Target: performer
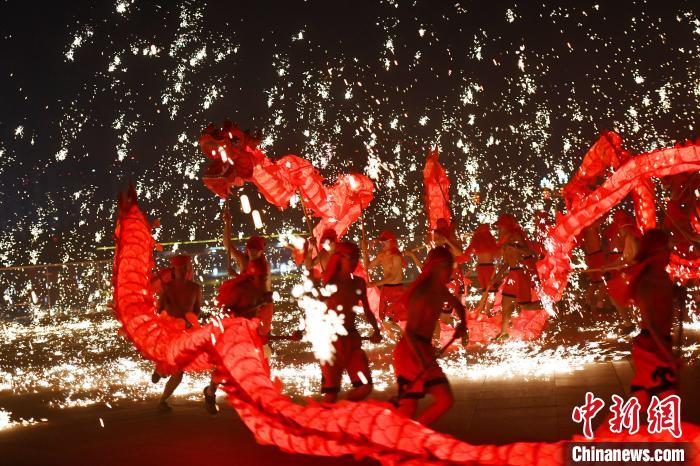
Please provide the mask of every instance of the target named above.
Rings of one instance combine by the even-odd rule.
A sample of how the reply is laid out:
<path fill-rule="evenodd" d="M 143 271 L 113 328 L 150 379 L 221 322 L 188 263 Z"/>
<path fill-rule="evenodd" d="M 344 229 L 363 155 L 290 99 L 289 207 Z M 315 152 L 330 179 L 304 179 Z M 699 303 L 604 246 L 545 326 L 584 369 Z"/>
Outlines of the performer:
<path fill-rule="evenodd" d="M 327 228 L 322 233 L 319 243 L 318 250 L 312 243 L 316 241 L 313 237 L 305 242 L 306 253 L 305 266 L 312 274 L 312 278 L 320 279 L 327 269 L 329 260 L 334 253 L 338 239 L 337 234 L 333 228 Z M 316 255 L 312 255 L 315 251 Z"/>
<path fill-rule="evenodd" d="M 700 249 L 698 245 L 700 241 L 700 202 L 697 195 L 700 189 L 700 173 L 681 174 L 661 179 L 662 183 L 670 192 L 670 196 L 667 202 L 663 223 L 664 229 L 670 233 L 671 244 L 673 253 L 683 261 L 700 261 Z M 681 301 L 688 299 L 690 303 L 700 302 L 700 282 L 696 279 L 681 280 L 681 289 L 677 290 Z"/>
<path fill-rule="evenodd" d="M 495 261 L 498 257 L 499 249 L 498 244 L 490 230 L 489 225 L 485 224 L 480 224 L 475 230 L 468 246 L 464 253 L 459 260 L 463 262 L 468 262 L 472 256 L 476 256 L 477 263 L 476 267 L 477 275 L 477 279 L 482 292 L 486 290 L 494 275 L 496 270 Z M 500 284 L 492 282 L 489 291 L 496 291 Z"/>
<path fill-rule="evenodd" d="M 502 291 L 502 317 L 501 332 L 495 337 L 494 341 L 503 341 L 509 339 L 510 320 L 516 305 L 522 308 L 533 306 L 533 293 L 528 260 L 534 256 L 524 232 L 513 216 L 506 214 L 501 214 L 495 223 L 499 233 L 499 244 L 504 263 L 509 269 L 508 273 L 504 280 Z"/>
<path fill-rule="evenodd" d="M 251 266 L 253 273 L 265 271 L 264 284 L 264 289 L 260 292 L 272 292 L 271 282 L 272 283 L 269 265 L 265 253 L 266 242 L 264 238 L 257 236 L 250 237 L 246 242 L 246 248 L 245 253 L 233 247 L 231 240 L 231 217 L 227 206 L 223 213 L 224 223 L 224 230 L 223 243 L 230 259 L 235 260 L 238 266 L 239 274 L 244 274 Z M 261 335 L 267 335 L 270 331 L 274 308 L 271 301 L 260 307 L 258 313 L 262 326 Z M 229 274 L 235 276 L 237 275 L 233 269 L 229 268 Z"/>
<path fill-rule="evenodd" d="M 455 331 L 455 339 L 466 333 L 465 310 L 459 301 L 447 290 L 446 286 L 452 275 L 454 258 L 446 247 L 436 247 L 429 253 L 420 276 L 411 286 L 406 297 L 408 312 L 406 331 L 394 350 L 394 365 L 399 391 L 399 411 L 406 416 L 412 418 L 416 415 L 418 400 L 429 393 L 434 400 L 416 419 L 427 426 L 449 410 L 453 403 L 454 398 L 447 379 L 437 362 L 431 339 L 435 327 L 440 316 L 444 311 L 443 303 L 449 303 L 449 310 L 455 309 L 461 321 Z"/>
<path fill-rule="evenodd" d="M 447 285 L 448 290 L 459 300 L 463 306 L 466 302 L 466 294 L 470 281 L 466 278 L 462 269 L 463 257 L 463 245 L 456 235 L 454 225 L 450 224 L 445 218 L 439 218 L 436 223 L 436 228 L 433 232 L 433 242 L 436 247 L 444 247 L 453 255 L 453 267 L 452 278 Z M 440 321 L 435 329 L 434 338 L 440 341 L 443 329 L 449 332 L 449 328 L 454 326 L 453 314 L 446 312 L 440 316 Z"/>
<path fill-rule="evenodd" d="M 376 240 L 381 244 L 381 252 L 370 262 L 367 246 L 363 241 L 363 253 L 368 271 L 378 268 L 382 269 L 383 276 L 380 280 L 369 283 L 369 286 L 378 286 L 381 290 L 379 308 L 379 316 L 381 320 L 388 319 L 395 323 L 406 320 L 405 312 L 402 312 L 401 299 L 404 293 L 403 280 L 403 272 L 404 262 L 401 251 L 399 250 L 396 235 L 388 230 L 384 230 Z"/>
<path fill-rule="evenodd" d="M 264 253 L 266 242 L 264 238 L 257 236 L 252 236 L 247 240 L 245 253 L 237 249 L 231 244 L 231 217 L 227 206 L 223 213 L 224 225 L 224 231 L 223 242 L 230 258 L 234 260 L 238 266 L 239 274 L 229 267 L 229 274 L 235 277 L 224 282 L 220 287 L 217 300 L 227 313 L 244 318 L 258 318 L 260 322 L 259 334 L 265 340 L 270 331 L 273 313 L 270 266 Z M 220 375 L 214 373 L 208 386 L 204 388 L 205 408 L 211 414 L 217 414 L 219 409 L 216 403 L 216 391 L 221 381 Z M 266 358 L 270 356 L 270 350 L 266 343 L 263 348 Z"/>
<path fill-rule="evenodd" d="M 673 353 L 671 334 L 674 312 L 673 308 L 674 294 L 674 286 L 666 270 L 670 256 L 669 236 L 661 229 L 651 229 L 644 234 L 635 260 L 636 264 L 626 270 L 628 280 L 630 297 L 639 309 L 641 316 L 641 332 L 633 339 L 632 360 L 636 371 L 631 383 L 631 394 L 639 398 L 642 407 L 645 411 L 651 398 L 654 394 L 662 399 L 669 395 L 678 393 L 678 363 Z"/>
<path fill-rule="evenodd" d="M 455 259 L 463 254 L 461 241 L 455 236 L 454 225 L 452 225 L 445 219 L 441 218 L 437 220 L 437 224 L 435 230 L 433 230 L 433 241 L 436 246 L 445 246 L 453 256 Z"/>
<path fill-rule="evenodd" d="M 601 234 L 601 226 L 602 220 L 600 219 L 591 225 L 583 229 L 580 239 L 581 247 L 585 255 L 585 262 L 588 269 L 592 269 L 588 274 L 588 286 L 587 295 L 589 307 L 591 311 L 601 311 L 605 305 L 605 284 L 601 268 L 606 264 L 606 256 L 603 248 L 603 244 Z"/>
<path fill-rule="evenodd" d="M 619 293 L 613 288 L 619 285 L 620 270 L 634 261 L 639 247 L 639 234 L 632 218 L 625 211 L 619 210 L 614 213 L 612 222 L 604 232 L 604 248 L 607 254 L 607 262 L 604 268 L 608 270 L 606 277 L 608 292 L 611 301 L 620 317 L 623 330 L 628 333 L 633 331 L 635 327 L 629 308 L 614 298 Z"/>
<path fill-rule="evenodd" d="M 354 388 L 347 395 L 347 400 L 356 401 L 364 399 L 372 392 L 373 384 L 367 357 L 361 347 L 361 338 L 355 324 L 356 308 L 358 301 L 362 305 L 365 318 L 374 330 L 369 340 L 377 344 L 382 339 L 377 322 L 369 307 L 366 291 L 366 282 L 361 278 L 353 276 L 360 259 L 360 249 L 352 242 L 341 242 L 336 245 L 334 254 L 328 262 L 324 280 L 327 285 L 335 285 L 336 291 L 326 299 L 327 308 L 343 316 L 346 335 L 339 335 L 333 345 L 335 350 L 334 361 L 321 363 L 323 401 L 331 403 L 336 402 L 339 393 L 343 371 L 347 371 Z"/>
<path fill-rule="evenodd" d="M 264 341 L 270 330 L 269 321 L 263 321 L 269 316 L 267 309 L 272 306 L 272 295 L 267 286 L 269 274 L 269 268 L 266 260 L 259 258 L 255 260 L 249 261 L 243 273 L 221 284 L 217 298 L 220 306 L 229 314 L 234 316 L 249 319 L 260 318 L 260 325 L 258 332 Z M 210 383 L 204 390 L 205 408 L 211 414 L 217 414 L 219 410 L 216 404 L 216 392 L 222 380 L 221 376 L 215 372 L 212 376 Z"/>
<path fill-rule="evenodd" d="M 197 318 L 201 310 L 202 296 L 202 286 L 188 278 L 191 273 L 191 266 L 190 257 L 185 255 L 178 255 L 171 259 L 173 274 L 173 279 L 165 284 L 162 289 L 162 293 L 159 300 L 158 311 L 163 311 L 173 318 L 183 321 L 183 329 L 198 325 Z M 183 374 L 181 371 L 171 375 L 166 384 L 158 406 L 159 410 L 168 411 L 172 409 L 167 401 L 182 380 Z M 163 376 L 156 369 L 152 376 L 153 383 L 157 383 Z"/>

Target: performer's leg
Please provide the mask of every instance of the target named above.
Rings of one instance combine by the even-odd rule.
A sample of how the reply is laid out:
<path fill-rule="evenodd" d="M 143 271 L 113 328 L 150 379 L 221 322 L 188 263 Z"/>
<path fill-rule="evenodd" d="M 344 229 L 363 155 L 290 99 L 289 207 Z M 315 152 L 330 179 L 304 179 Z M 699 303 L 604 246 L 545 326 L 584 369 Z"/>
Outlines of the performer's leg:
<path fill-rule="evenodd" d="M 335 351 L 335 357 L 332 363 L 327 362 L 321 363 L 321 392 L 323 396 L 323 401 L 327 403 L 334 403 L 338 398 L 340 392 L 342 380 L 342 375 L 348 365 L 352 351 L 353 343 L 351 335 L 339 337 L 333 344 Z"/>
<path fill-rule="evenodd" d="M 336 365 L 331 365 L 327 363 L 321 364 L 322 374 L 322 389 L 321 389 L 323 401 L 327 403 L 336 403 L 340 391 L 340 387 L 342 376 L 342 368 Z"/>
<path fill-rule="evenodd" d="M 273 313 L 273 304 L 267 304 L 262 306 L 261 306 L 258 312 L 258 316 L 260 320 L 261 326 L 259 333 L 264 336 L 269 335 L 271 328 L 271 324 Z"/>
<path fill-rule="evenodd" d="M 509 336 L 510 321 L 515 304 L 515 298 L 510 296 L 503 295 L 502 298 L 501 308 L 502 312 L 502 319 L 501 332 L 495 339 L 499 341 L 506 340 Z"/>
<path fill-rule="evenodd" d="M 163 393 L 160 399 L 160 404 L 167 404 L 167 401 L 177 387 L 181 383 L 183 376 L 183 372 L 179 372 L 172 375 L 166 383 L 164 389 Z"/>
<path fill-rule="evenodd" d="M 616 300 L 610 296 L 610 300 L 615 308 L 620 318 L 620 322 L 623 328 L 623 332 L 629 333 L 634 330 L 634 325 L 631 318 L 629 310 L 626 306 L 622 305 Z"/>
<path fill-rule="evenodd" d="M 431 385 L 426 388 L 426 393 L 433 397 L 433 402 L 418 416 L 417 421 L 425 425 L 430 425 L 438 419 L 450 409 L 454 403 L 454 397 L 449 383 L 445 380 L 439 383 Z"/>
<path fill-rule="evenodd" d="M 213 415 L 218 413 L 219 409 L 216 403 L 216 393 L 219 383 L 215 382 L 213 376 L 209 385 L 203 390 L 205 404 L 205 408 L 209 414 Z"/>
<path fill-rule="evenodd" d="M 361 401 L 371 394 L 373 387 L 373 383 L 369 366 L 369 362 L 365 352 L 360 348 L 354 349 L 347 366 L 347 370 L 354 388 L 347 394 L 347 399 L 351 401 Z"/>
<path fill-rule="evenodd" d="M 380 321 L 384 321 L 386 319 L 387 315 L 388 301 L 387 292 L 385 291 L 385 287 L 382 287 L 380 293 L 378 312 Z"/>
<path fill-rule="evenodd" d="M 323 401 L 326 403 L 335 403 L 337 400 L 338 396 L 338 392 L 330 392 L 328 391 L 323 393 Z"/>
<path fill-rule="evenodd" d="M 363 384 L 353 388 L 347 395 L 347 399 L 350 401 L 359 401 L 363 400 L 369 396 L 373 390 L 373 386 L 372 382 L 367 384 Z"/>
<path fill-rule="evenodd" d="M 417 409 L 419 400 L 416 398 L 401 398 L 399 401 L 398 412 L 402 415 L 406 417 L 411 419 L 415 416 Z"/>
<path fill-rule="evenodd" d="M 215 397 L 219 384 L 213 380 L 211 380 L 209 386 L 205 387 L 205 391 L 207 395 Z"/>

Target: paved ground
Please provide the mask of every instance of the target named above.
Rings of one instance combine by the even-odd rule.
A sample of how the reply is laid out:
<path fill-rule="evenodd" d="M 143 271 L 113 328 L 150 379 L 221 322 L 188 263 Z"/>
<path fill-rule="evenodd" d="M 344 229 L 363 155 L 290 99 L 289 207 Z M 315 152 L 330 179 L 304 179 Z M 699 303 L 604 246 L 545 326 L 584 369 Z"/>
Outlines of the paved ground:
<path fill-rule="evenodd" d="M 47 410 L 37 416 L 47 416 L 51 422 L 37 426 L 11 429 L 0 433 L 0 465 L 124 465 L 133 466 L 160 465 L 189 466 L 203 464 L 230 465 L 343 465 L 358 464 L 350 458 L 337 459 L 313 458 L 285 454 L 273 447 L 259 446 L 231 408 L 226 407 L 217 417 L 208 416 L 199 402 L 174 399 L 174 412 L 165 414 L 155 411 L 153 402 L 122 404 L 109 409 L 105 405 L 64 410 Z M 583 371 L 548 378 L 496 380 L 452 381 L 457 402 L 450 414 L 436 424 L 435 428 L 472 443 L 507 443 L 519 441 L 556 441 L 580 432 L 580 427 L 571 421 L 571 411 L 574 405 L 581 404 L 587 390 L 609 402 L 612 394 L 626 394 L 633 367 L 626 361 L 588 365 Z M 696 365 L 684 369 L 682 378 L 683 420 L 700 424 L 700 402 L 696 395 L 700 379 L 700 370 Z M 33 401 L 27 397 L 17 397 L 7 408 L 18 413 Z M 99 418 L 104 420 L 104 428 L 100 426 Z M 373 464 L 370 460 L 359 464 Z"/>

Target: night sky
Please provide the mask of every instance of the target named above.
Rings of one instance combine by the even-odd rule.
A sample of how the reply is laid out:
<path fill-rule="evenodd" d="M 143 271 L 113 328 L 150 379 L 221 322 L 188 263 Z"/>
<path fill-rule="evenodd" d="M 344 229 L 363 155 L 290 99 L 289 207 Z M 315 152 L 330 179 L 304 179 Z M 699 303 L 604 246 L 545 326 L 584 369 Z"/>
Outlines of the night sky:
<path fill-rule="evenodd" d="M 199 180 L 206 161 L 195 144 L 202 127 L 229 117 L 245 128 L 261 128 L 265 153 L 272 158 L 291 153 L 310 159 L 331 183 L 340 172 L 364 172 L 374 179 L 378 191 L 367 213 L 368 226 L 374 233 L 388 224 L 405 237 L 423 237 L 425 226 L 422 199 L 421 170 L 427 148 L 436 145 L 453 184 L 451 190 L 460 230 L 465 231 L 507 209 L 528 224 L 533 209 L 557 207 L 542 200 L 541 187 L 557 188 L 564 184 L 602 128 L 618 131 L 631 151 L 646 151 L 698 136 L 700 93 L 700 14 L 694 1 L 445 2 L 371 1 L 242 2 L 134 1 L 40 3 L 5 1 L 0 4 L 0 163 L 0 265 L 80 260 L 107 256 L 96 247 L 111 245 L 116 194 L 131 181 L 136 183 L 144 210 L 163 222 L 157 238 L 164 241 L 212 238 L 219 234 L 218 201 Z M 244 188 L 263 215 L 267 234 L 304 227 L 298 208 L 280 214 L 257 197 L 253 185 Z M 236 231 L 253 233 L 252 220 L 238 213 Z"/>

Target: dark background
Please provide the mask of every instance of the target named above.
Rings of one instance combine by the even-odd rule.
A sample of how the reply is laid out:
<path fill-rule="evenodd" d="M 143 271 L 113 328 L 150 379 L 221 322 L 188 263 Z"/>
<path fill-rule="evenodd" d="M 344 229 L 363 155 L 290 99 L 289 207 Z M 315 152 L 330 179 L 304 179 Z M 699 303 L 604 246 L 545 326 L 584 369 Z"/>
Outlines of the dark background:
<path fill-rule="evenodd" d="M 294 153 L 311 159 L 330 183 L 340 172 L 365 172 L 375 178 L 377 193 L 366 214 L 372 233 L 388 225 L 406 237 L 424 235 L 421 170 L 427 148 L 438 144 L 452 183 L 451 193 L 460 230 L 468 230 L 481 221 L 492 221 L 499 210 L 510 210 L 528 224 L 533 208 L 555 209 L 556 205 L 542 200 L 541 186 L 559 187 L 568 178 L 602 128 L 620 131 L 629 150 L 645 151 L 697 136 L 700 89 L 700 27 L 695 1 L 524 2 L 346 1 L 253 2 L 137 1 L 46 2 L 5 1 L 0 4 L 0 180 L 0 265 L 75 260 L 106 256 L 95 248 L 111 244 L 115 194 L 131 180 L 137 184 L 144 208 L 163 222 L 160 240 L 209 239 L 219 234 L 218 202 L 199 180 L 205 161 L 195 145 L 199 132 L 208 122 L 230 117 L 246 128 L 261 127 L 268 157 Z M 251 186 L 244 188 L 263 212 L 267 234 L 304 226 L 298 208 L 279 213 L 264 204 Z M 245 235 L 253 232 L 251 217 L 239 214 L 236 229 Z M 153 44 L 159 50 L 154 56 L 142 54 Z M 218 93 L 207 108 L 204 103 L 213 89 Z M 378 162 L 385 165 L 377 174 L 371 169 Z"/>

